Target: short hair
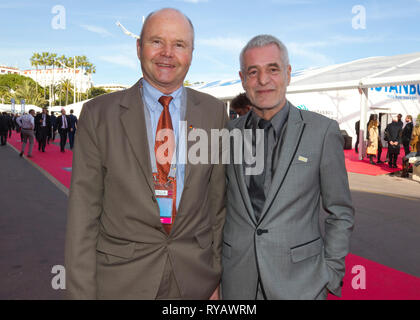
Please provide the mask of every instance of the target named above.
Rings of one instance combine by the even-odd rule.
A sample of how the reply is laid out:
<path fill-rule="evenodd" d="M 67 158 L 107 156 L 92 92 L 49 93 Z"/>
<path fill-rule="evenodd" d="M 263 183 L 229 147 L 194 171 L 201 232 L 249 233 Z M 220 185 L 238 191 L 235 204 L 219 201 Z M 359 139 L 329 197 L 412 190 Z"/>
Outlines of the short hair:
<path fill-rule="evenodd" d="M 245 53 L 250 49 L 255 48 L 259 48 L 267 46 L 273 44 L 277 46 L 282 53 L 284 66 L 289 66 L 289 59 L 287 47 L 278 39 L 271 35 L 265 34 L 261 34 L 263 35 L 258 35 L 251 39 L 245 46 L 242 50 L 240 54 L 240 68 L 242 72 L 245 72 L 244 57 Z"/>
<path fill-rule="evenodd" d="M 70 111 L 71 114 L 75 112 L 74 111 L 72 108 Z"/>
<path fill-rule="evenodd" d="M 35 110 L 34 109 L 30 109 L 28 112 L 28 113 L 35 112 Z"/>
<path fill-rule="evenodd" d="M 192 49 L 194 49 L 194 45 L 195 33 L 194 27 L 191 20 L 183 13 L 179 10 L 174 8 L 162 8 L 162 9 L 155 11 L 151 12 L 145 19 L 140 33 L 140 40 L 139 38 L 140 43 L 140 47 L 142 47 L 143 43 L 142 41 L 145 28 L 145 27 L 150 19 L 154 14 L 163 10 L 165 10 L 169 9 L 177 12 L 186 18 L 189 23 L 190 26 L 192 31 Z"/>
<path fill-rule="evenodd" d="M 239 109 L 246 108 L 246 106 L 252 106 L 252 104 L 248 98 L 245 93 L 242 93 L 238 95 L 231 101 L 230 107 L 234 109 Z"/>
<path fill-rule="evenodd" d="M 410 115 L 407 115 L 407 119 L 408 117 L 412 122 L 413 118 L 411 115 Z"/>

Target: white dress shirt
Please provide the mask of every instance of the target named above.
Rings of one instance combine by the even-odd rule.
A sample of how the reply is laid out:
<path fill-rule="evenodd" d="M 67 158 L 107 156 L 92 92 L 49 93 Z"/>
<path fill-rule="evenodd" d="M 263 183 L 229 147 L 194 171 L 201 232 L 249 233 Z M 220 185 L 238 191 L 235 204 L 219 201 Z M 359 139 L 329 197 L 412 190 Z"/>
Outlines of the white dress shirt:
<path fill-rule="evenodd" d="M 34 129 L 35 125 L 34 124 L 34 118 L 31 114 L 27 114 L 17 118 L 16 121 L 22 129 Z"/>

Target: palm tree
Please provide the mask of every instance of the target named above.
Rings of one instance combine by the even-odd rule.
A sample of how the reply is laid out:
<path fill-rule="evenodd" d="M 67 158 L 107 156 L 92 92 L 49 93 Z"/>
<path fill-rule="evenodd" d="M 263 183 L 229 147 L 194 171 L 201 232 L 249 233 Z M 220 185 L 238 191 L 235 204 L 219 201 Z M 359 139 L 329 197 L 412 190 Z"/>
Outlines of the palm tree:
<path fill-rule="evenodd" d="M 45 103 L 45 99 L 43 99 L 41 94 L 40 93 L 35 91 L 35 89 L 31 80 L 26 80 L 22 82 L 22 84 L 17 87 L 13 95 L 13 97 L 17 100 L 15 101 L 20 101 L 21 99 L 25 99 L 26 104 L 33 104 L 39 106 L 43 106 Z"/>
<path fill-rule="evenodd" d="M 54 90 L 54 75 L 55 65 L 58 63 L 56 62 L 57 54 L 55 53 L 50 53 L 47 60 L 48 66 L 52 66 L 52 84 L 50 84 L 50 101 L 52 97 L 52 105 L 54 105 L 54 95 L 55 97 Z"/>
<path fill-rule="evenodd" d="M 48 52 L 42 52 L 41 54 L 40 61 L 40 65 L 45 67 L 44 68 L 45 73 L 44 76 L 44 98 L 46 101 L 46 69 L 48 64 L 49 54 Z"/>
<path fill-rule="evenodd" d="M 90 76 L 92 74 L 96 73 L 96 66 L 91 63 L 88 63 L 86 69 L 86 73 Z"/>
<path fill-rule="evenodd" d="M 35 73 L 36 80 L 35 78 L 36 84 L 36 92 L 38 92 L 38 81 L 37 83 L 38 66 L 40 65 L 41 59 L 41 55 L 38 53 L 34 53 L 30 59 L 31 65 L 31 66 L 35 66 L 36 70 L 36 75 Z"/>
<path fill-rule="evenodd" d="M 67 106 L 68 102 L 69 92 L 70 94 L 73 90 L 73 86 L 70 80 L 68 79 L 64 80 L 61 83 L 62 88 L 66 93 L 65 105 Z"/>
<path fill-rule="evenodd" d="M 65 55 L 61 55 L 56 59 L 57 65 L 57 66 L 64 67 L 68 67 L 69 64 L 68 59 Z M 62 81 L 60 81 L 60 96 L 59 94 L 60 100 L 60 106 L 61 104 L 61 100 L 63 85 L 62 86 Z"/>

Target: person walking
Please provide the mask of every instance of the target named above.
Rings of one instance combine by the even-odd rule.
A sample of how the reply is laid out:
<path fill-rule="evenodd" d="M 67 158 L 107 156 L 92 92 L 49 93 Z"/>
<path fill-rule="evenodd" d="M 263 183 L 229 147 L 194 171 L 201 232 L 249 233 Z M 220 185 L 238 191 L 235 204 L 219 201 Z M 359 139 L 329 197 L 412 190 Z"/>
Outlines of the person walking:
<path fill-rule="evenodd" d="M 0 113 L 0 138 L 1 146 L 3 146 L 7 144 L 8 132 L 10 128 L 10 124 L 6 112 L 2 112 L 4 113 Z"/>
<path fill-rule="evenodd" d="M 67 137 L 69 130 L 70 118 L 66 114 L 65 108 L 61 110 L 61 115 L 57 117 L 56 124 L 60 137 L 60 151 L 64 153 L 65 151 L 65 146 L 67 142 Z"/>
<path fill-rule="evenodd" d="M 16 121 L 21 128 L 22 146 L 20 157 L 22 157 L 24 153 L 28 139 L 29 141 L 28 159 L 32 157 L 32 151 L 34 143 L 35 136 L 34 132 L 35 126 L 34 118 L 35 116 L 35 112 L 32 108 L 30 111 L 29 109 L 29 114 L 26 114 L 20 117 L 18 117 Z"/>
<path fill-rule="evenodd" d="M 44 108 L 41 114 L 37 115 L 35 119 L 35 123 L 36 131 L 38 134 L 38 143 L 39 141 L 38 150 L 44 152 L 45 152 L 45 149 L 49 130 L 51 126 L 50 117 L 48 114 L 48 112 L 47 108 Z"/>
<path fill-rule="evenodd" d="M 75 110 L 71 109 L 69 118 L 70 118 L 69 126 L 69 130 L 68 134 L 69 140 L 70 148 L 72 151 L 74 144 L 74 139 L 77 127 L 77 123 L 78 121 L 77 117 L 73 114 Z"/>
<path fill-rule="evenodd" d="M 56 117 L 53 111 L 51 111 L 50 120 L 50 126 L 51 124 L 49 131 L 47 142 L 49 145 L 50 140 L 53 141 L 55 140 L 55 136 L 57 128 L 56 127 Z"/>

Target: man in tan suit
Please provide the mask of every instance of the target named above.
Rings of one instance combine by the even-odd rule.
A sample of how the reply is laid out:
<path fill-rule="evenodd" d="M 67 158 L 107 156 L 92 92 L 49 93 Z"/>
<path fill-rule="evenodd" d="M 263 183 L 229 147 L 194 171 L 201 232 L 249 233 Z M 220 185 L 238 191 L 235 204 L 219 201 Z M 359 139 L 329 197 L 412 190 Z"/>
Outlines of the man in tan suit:
<path fill-rule="evenodd" d="M 162 128 L 162 116 L 171 118 L 176 147 L 173 151 L 174 155 L 185 154 L 192 143 L 182 138 L 181 119 L 186 121 L 185 130 L 187 134 L 196 129 L 202 129 L 210 135 L 210 130 L 223 128 L 227 120 L 224 104 L 210 96 L 182 86 L 191 63 L 194 41 L 194 31 L 190 20 L 176 9 L 163 9 L 149 15 L 144 23 L 137 49 L 144 77 L 130 89 L 98 97 L 85 104 L 80 117 L 74 152 L 72 180 L 69 200 L 65 258 L 66 266 L 66 287 L 71 299 L 218 299 L 221 273 L 221 235 L 225 217 L 225 178 L 223 165 L 181 163 L 180 156 L 173 161 L 165 177 L 175 187 L 168 192 L 173 196 L 164 200 L 173 204 L 168 223 L 163 216 L 162 193 L 157 191 L 157 181 L 161 180 L 157 150 L 157 129 Z M 160 102 L 163 95 L 166 102 Z"/>

